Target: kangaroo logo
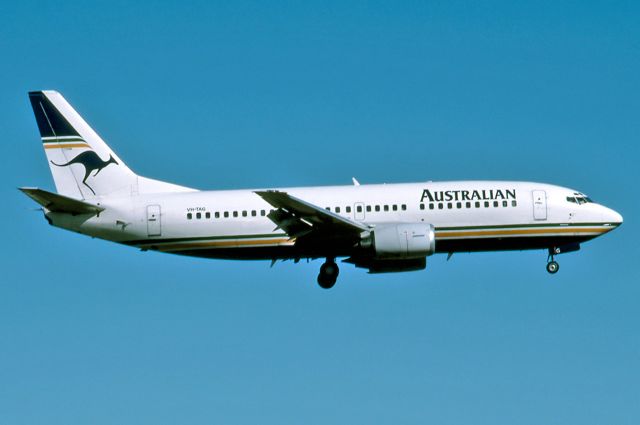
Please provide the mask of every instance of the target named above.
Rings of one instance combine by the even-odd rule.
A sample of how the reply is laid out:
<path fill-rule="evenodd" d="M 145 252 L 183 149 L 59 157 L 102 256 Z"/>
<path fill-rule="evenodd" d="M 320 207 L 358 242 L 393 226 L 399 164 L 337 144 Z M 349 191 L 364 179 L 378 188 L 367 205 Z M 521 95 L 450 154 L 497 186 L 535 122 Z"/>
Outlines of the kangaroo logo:
<path fill-rule="evenodd" d="M 93 177 L 97 176 L 100 171 L 111 163 L 118 164 L 111 154 L 109 160 L 103 161 L 94 151 L 90 150 L 81 153 L 65 164 L 58 164 L 52 161 L 49 162 L 59 167 L 66 167 L 78 163 L 84 166 L 85 170 L 85 174 L 82 183 L 91 190 L 95 196 L 95 192 L 86 182 L 87 179 L 95 169 L 96 172 Z"/>

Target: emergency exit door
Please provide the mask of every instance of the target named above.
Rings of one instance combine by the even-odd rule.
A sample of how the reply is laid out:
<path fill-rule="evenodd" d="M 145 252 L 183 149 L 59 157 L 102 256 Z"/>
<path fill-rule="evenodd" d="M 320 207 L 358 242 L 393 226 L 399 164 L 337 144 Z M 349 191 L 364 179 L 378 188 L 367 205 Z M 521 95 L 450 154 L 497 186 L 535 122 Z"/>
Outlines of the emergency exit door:
<path fill-rule="evenodd" d="M 159 205 L 148 205 L 147 208 L 147 224 L 148 236 L 161 236 L 161 211 Z"/>
<path fill-rule="evenodd" d="M 541 190 L 532 190 L 533 202 L 533 215 L 535 220 L 547 220 L 547 207 L 546 192 Z"/>

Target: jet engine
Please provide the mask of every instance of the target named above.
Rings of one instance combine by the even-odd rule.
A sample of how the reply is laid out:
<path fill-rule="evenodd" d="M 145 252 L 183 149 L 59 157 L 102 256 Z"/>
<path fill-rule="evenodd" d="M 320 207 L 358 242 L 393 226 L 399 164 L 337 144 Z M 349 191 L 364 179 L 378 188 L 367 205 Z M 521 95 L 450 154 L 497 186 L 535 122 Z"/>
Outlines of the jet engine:
<path fill-rule="evenodd" d="M 419 223 L 402 223 L 398 224 L 379 225 L 372 231 L 370 236 L 361 242 L 361 247 L 370 251 L 370 255 L 376 260 L 399 260 L 424 258 L 435 253 L 435 233 L 433 224 Z"/>

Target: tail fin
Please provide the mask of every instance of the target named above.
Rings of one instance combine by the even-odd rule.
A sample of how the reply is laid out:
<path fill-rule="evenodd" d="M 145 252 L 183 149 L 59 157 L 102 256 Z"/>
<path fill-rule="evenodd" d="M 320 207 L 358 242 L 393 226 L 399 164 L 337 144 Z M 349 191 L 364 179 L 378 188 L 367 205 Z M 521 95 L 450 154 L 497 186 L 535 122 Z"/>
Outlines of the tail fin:
<path fill-rule="evenodd" d="M 129 194 L 137 187 L 137 177 L 59 93 L 54 91 L 37 91 L 28 93 L 56 188 L 59 194 L 78 199 L 82 199 L 118 193 Z"/>

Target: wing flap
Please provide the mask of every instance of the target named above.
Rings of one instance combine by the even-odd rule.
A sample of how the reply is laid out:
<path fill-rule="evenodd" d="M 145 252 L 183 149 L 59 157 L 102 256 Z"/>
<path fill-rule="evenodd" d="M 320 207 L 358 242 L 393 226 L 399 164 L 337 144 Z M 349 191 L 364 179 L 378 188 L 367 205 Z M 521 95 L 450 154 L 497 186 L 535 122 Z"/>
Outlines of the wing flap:
<path fill-rule="evenodd" d="M 73 214 L 98 214 L 105 209 L 95 205 L 37 188 L 18 188 L 22 192 L 49 211 Z"/>
<path fill-rule="evenodd" d="M 291 213 L 281 208 L 279 208 L 269 213 L 267 217 L 277 225 L 276 230 L 280 229 L 285 231 L 291 238 L 298 238 L 308 234 L 313 230 L 313 226 L 309 223 L 302 219 L 300 219 Z"/>

